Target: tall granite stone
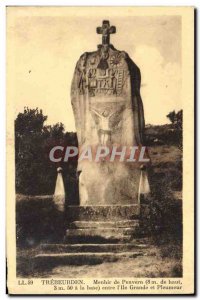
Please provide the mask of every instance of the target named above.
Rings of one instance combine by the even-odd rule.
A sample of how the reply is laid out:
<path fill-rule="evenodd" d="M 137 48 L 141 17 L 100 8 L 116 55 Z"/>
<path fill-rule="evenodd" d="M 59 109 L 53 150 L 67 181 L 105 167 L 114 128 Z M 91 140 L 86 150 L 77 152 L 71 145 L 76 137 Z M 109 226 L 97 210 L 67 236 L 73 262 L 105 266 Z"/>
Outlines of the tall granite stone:
<path fill-rule="evenodd" d="M 119 147 L 141 146 L 143 142 L 144 118 L 143 106 L 140 94 L 140 85 L 141 79 L 140 70 L 130 58 L 126 52 L 117 50 L 110 44 L 110 34 L 115 33 L 116 30 L 114 26 L 110 26 L 109 21 L 103 21 L 102 27 L 97 27 L 97 33 L 102 34 L 102 44 L 98 46 L 97 51 L 91 52 L 85 52 L 78 61 L 75 70 L 71 90 L 71 98 L 77 132 L 79 147 L 81 149 L 92 147 L 92 149 L 97 149 L 99 145 L 112 147 L 115 146 Z M 80 205 L 121 205 L 134 204 L 138 203 L 138 195 L 140 176 L 141 172 L 139 163 L 133 162 L 122 162 L 115 158 L 113 162 L 105 160 L 99 162 L 84 160 L 79 162 L 78 166 L 79 180 Z"/>

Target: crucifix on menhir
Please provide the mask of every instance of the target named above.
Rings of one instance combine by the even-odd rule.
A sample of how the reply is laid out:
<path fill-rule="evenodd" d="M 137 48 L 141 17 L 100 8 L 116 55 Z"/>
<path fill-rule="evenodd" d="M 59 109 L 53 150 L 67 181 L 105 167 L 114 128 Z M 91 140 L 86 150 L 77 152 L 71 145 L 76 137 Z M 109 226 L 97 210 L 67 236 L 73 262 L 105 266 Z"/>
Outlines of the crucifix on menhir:
<path fill-rule="evenodd" d="M 102 27 L 98 27 L 97 26 L 96 31 L 98 34 L 102 34 L 102 44 L 105 45 L 109 45 L 110 43 L 110 34 L 112 34 L 116 33 L 116 27 L 114 26 L 110 26 L 110 22 L 108 20 L 104 20 L 102 23 Z"/>

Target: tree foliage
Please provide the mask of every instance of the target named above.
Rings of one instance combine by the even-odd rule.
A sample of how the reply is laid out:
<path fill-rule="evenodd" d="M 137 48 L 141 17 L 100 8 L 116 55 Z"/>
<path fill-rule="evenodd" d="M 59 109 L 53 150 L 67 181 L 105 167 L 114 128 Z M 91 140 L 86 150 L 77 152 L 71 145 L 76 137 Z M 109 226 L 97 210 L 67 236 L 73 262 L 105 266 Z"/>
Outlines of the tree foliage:
<path fill-rule="evenodd" d="M 181 110 L 176 113 L 175 111 L 170 112 L 167 116 L 171 122 L 173 127 L 175 139 L 177 145 L 180 150 L 182 150 L 182 135 L 183 117 L 183 110 Z"/>
<path fill-rule="evenodd" d="M 42 110 L 25 107 L 23 113 L 19 113 L 15 121 L 15 149 L 16 171 L 16 192 L 19 193 L 32 195 L 47 194 L 53 194 L 54 191 L 58 165 L 50 161 L 49 156 L 49 152 L 54 145 L 71 145 L 76 144 L 76 133 L 64 133 L 64 124 L 60 123 L 46 127 L 45 122 L 48 117 L 44 115 Z M 64 171 L 64 179 L 69 187 L 68 190 L 68 194 L 73 194 L 73 186 L 72 186 L 76 179 L 76 166 L 69 165 L 65 163 L 63 167 Z M 72 162 L 71 164 L 76 164 L 76 162 Z M 68 183 L 72 181 L 72 184 Z"/>
<path fill-rule="evenodd" d="M 178 111 L 177 113 L 174 111 L 170 112 L 167 116 L 173 125 L 178 129 L 182 129 L 183 114 L 183 110 Z"/>

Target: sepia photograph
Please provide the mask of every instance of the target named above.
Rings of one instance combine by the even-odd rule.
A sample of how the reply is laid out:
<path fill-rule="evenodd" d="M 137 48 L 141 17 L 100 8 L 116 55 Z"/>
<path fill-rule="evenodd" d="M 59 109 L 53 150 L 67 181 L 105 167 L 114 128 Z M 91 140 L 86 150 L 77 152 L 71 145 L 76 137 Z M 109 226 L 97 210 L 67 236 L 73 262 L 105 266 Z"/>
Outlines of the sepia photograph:
<path fill-rule="evenodd" d="M 81 7 L 7 6 L 7 223 L 8 289 L 10 294 L 103 294 L 194 294 L 194 100 L 194 7 Z"/>

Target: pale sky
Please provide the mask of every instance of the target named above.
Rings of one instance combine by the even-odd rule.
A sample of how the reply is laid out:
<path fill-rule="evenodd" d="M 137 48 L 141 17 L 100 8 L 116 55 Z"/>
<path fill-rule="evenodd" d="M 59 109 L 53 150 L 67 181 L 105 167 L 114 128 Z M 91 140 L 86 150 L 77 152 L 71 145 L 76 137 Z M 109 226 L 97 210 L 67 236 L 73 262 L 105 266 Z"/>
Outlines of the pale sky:
<path fill-rule="evenodd" d="M 43 109 L 43 113 L 48 116 L 47 124 L 64 123 L 66 131 L 75 131 L 74 119 L 71 106 L 70 93 L 70 88 L 75 65 L 81 54 L 96 50 L 98 45 L 101 41 L 101 35 L 96 34 L 96 27 L 101 25 L 103 19 L 110 20 L 111 25 L 115 25 L 118 33 L 111 35 L 111 42 L 117 49 L 126 51 L 141 70 L 142 81 L 141 94 L 144 106 L 146 124 L 164 124 L 169 122 L 166 116 L 171 110 L 178 110 L 182 108 L 181 97 L 181 16 L 157 15 L 153 16 L 139 15 L 111 15 L 109 9 L 101 10 L 95 14 L 91 10 L 91 15 L 87 14 L 79 15 L 75 13 L 68 13 L 68 9 L 60 7 L 54 14 L 52 7 L 45 10 L 39 8 L 35 9 L 33 14 L 32 8 L 25 8 L 22 14 L 16 13 L 15 9 L 8 10 L 7 29 L 8 54 L 7 58 L 9 82 L 10 95 L 12 95 L 15 115 L 23 111 L 24 105 L 33 108 L 37 107 Z"/>

